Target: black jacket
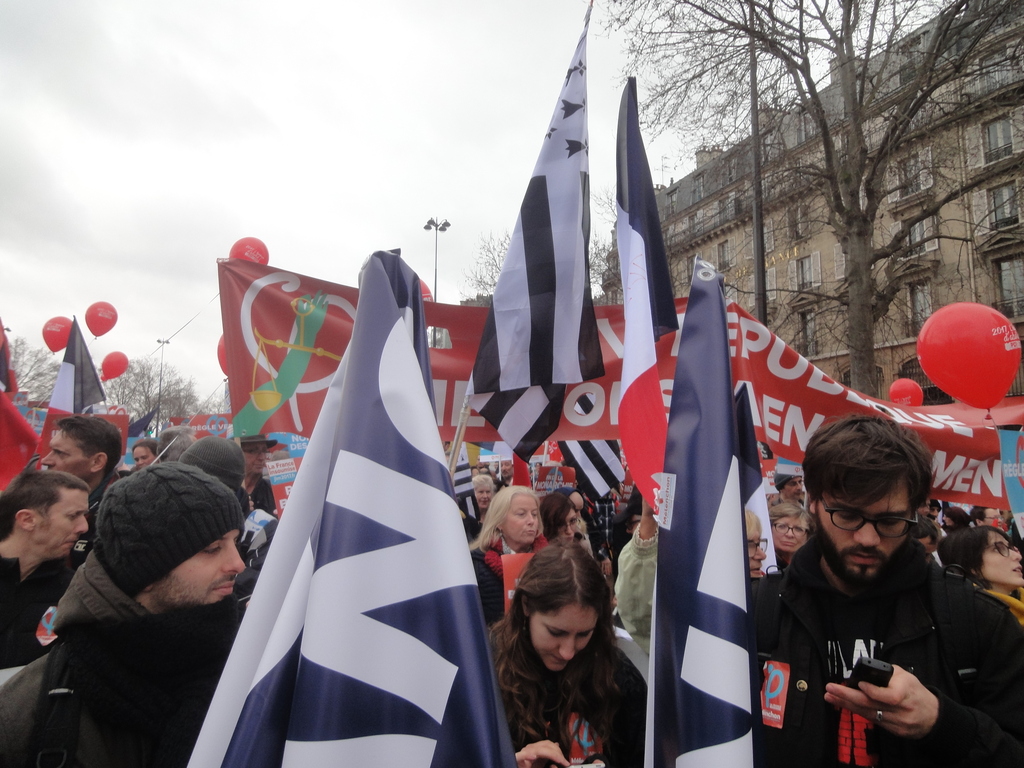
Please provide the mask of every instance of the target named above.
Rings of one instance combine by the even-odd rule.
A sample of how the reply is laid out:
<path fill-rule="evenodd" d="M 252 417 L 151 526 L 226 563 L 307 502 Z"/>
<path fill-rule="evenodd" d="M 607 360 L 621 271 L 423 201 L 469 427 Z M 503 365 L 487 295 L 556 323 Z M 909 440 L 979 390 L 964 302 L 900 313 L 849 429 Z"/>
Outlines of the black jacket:
<path fill-rule="evenodd" d="M 486 624 L 489 626 L 501 619 L 504 614 L 504 583 L 485 562 L 485 552 L 475 549 L 470 551 L 475 572 Z"/>
<path fill-rule="evenodd" d="M 962 704 L 953 668 L 945 660 L 932 609 L 928 582 L 936 565 L 925 561 L 920 545 L 913 541 L 882 582 L 856 599 L 888 601 L 892 612 L 878 657 L 913 672 L 940 700 L 939 719 L 931 733 L 917 741 L 897 737 L 882 729 L 877 729 L 881 768 L 897 766 L 982 766 L 994 768 L 1024 767 L 1024 632 L 1008 610 L 978 590 L 974 596 L 974 611 L 981 650 L 976 682 L 966 695 L 970 700 Z M 770 766 L 826 768 L 837 764 L 838 711 L 823 701 L 825 684 L 830 681 L 825 630 L 821 607 L 829 587 L 820 569 L 820 552 L 814 539 L 798 551 L 782 580 L 778 643 L 770 658 L 790 665 L 784 728 L 764 727 Z"/>
<path fill-rule="evenodd" d="M 261 477 L 256 483 L 251 494 L 249 494 L 249 499 L 252 504 L 252 509 L 260 509 L 276 516 L 277 516 L 276 506 L 271 483 L 265 478 Z M 251 511 L 247 504 L 243 504 L 243 514 L 248 515 Z"/>
<path fill-rule="evenodd" d="M 50 608 L 55 608 L 70 583 L 73 573 L 66 565 L 64 558 L 43 562 L 22 582 L 18 558 L 0 558 L 0 669 L 25 665 L 45 654 L 53 637 L 44 632 L 42 642 L 37 635 L 41 620 Z"/>

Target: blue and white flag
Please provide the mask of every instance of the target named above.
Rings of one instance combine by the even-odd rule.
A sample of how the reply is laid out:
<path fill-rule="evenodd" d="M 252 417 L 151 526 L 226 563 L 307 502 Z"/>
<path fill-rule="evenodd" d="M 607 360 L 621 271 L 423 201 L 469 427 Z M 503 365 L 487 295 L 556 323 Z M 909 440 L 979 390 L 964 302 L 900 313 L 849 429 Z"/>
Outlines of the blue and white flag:
<path fill-rule="evenodd" d="M 740 464 L 722 276 L 708 263 L 697 260 L 682 329 L 666 443 L 662 515 L 652 632 L 646 766 L 672 767 L 725 766 L 736 768 L 758 765 L 755 730 L 760 727 L 759 687 L 756 683 L 756 653 L 749 613 L 749 584 L 740 477 Z"/>
<path fill-rule="evenodd" d="M 157 409 L 154 409 L 138 419 L 130 423 L 128 429 L 128 437 L 143 437 L 149 428 L 150 424 L 157 413 Z"/>
<path fill-rule="evenodd" d="M 566 385 L 602 376 L 604 370 L 590 286 L 589 259 L 590 211 L 586 43 L 591 11 L 588 7 L 584 28 L 572 59 L 517 219 L 483 332 L 471 379 L 472 405 L 493 427 L 525 462 L 559 424 Z"/>
<path fill-rule="evenodd" d="M 369 766 L 436 767 L 456 765 L 515 766 L 515 759 L 491 661 L 475 578 L 429 398 L 430 374 L 418 278 L 394 253 L 376 253 L 364 267 L 351 341 L 326 397 L 283 518 L 190 762 L 191 767 Z"/>

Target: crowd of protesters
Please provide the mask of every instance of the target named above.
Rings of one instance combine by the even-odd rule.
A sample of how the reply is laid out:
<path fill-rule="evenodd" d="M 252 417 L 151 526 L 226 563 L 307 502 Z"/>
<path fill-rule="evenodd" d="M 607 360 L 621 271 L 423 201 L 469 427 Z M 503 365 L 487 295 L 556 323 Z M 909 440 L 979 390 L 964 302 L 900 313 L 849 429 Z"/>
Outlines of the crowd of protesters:
<path fill-rule="evenodd" d="M 186 428 L 134 443 L 135 469 L 121 476 L 121 436 L 105 419 L 75 415 L 59 421 L 40 471 L 26 470 L 0 496 L 0 671 L 0 754 L 0 767 L 34 764 L 37 755 L 65 750 L 85 766 L 185 766 L 278 523 L 278 514 L 264 469 L 275 440 L 259 434 L 236 440 L 196 436 Z M 811 440 L 803 466 L 775 476 L 776 494 L 767 498 L 769 528 L 746 510 L 747 564 L 757 603 L 772 605 L 757 622 L 761 661 L 787 670 L 791 712 L 785 725 L 766 729 L 770 765 L 1024 765 L 1024 593 L 1019 534 L 1011 516 L 993 508 L 962 509 L 929 500 L 930 459 L 914 433 L 878 419 L 851 417 L 821 428 Z M 659 531 L 654 509 L 637 494 L 591 499 L 572 486 L 543 495 L 513 481 L 511 461 L 475 467 L 473 518 L 465 527 L 485 621 L 491 629 L 496 674 L 521 768 L 586 762 L 628 767 L 643 765 L 649 654 Z M 962 662 L 948 631 L 934 612 L 947 593 L 956 620 L 968 615 L 979 658 Z M 889 686 L 840 687 L 861 655 L 893 663 Z M 63 699 L 41 696 L 43 690 L 74 691 Z M 772 547 L 776 566 L 762 567 Z M 844 733 L 860 733 L 847 749 Z"/>

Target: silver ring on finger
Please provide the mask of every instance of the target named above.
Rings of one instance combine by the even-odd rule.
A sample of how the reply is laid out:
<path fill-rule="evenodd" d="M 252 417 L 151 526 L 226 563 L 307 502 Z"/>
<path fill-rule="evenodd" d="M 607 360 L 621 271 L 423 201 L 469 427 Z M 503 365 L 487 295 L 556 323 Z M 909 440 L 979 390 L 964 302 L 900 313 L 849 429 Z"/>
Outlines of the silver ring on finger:
<path fill-rule="evenodd" d="M 876 722 L 881 723 L 883 720 L 883 711 L 881 710 L 876 710 L 876 717 L 875 715 Z"/>

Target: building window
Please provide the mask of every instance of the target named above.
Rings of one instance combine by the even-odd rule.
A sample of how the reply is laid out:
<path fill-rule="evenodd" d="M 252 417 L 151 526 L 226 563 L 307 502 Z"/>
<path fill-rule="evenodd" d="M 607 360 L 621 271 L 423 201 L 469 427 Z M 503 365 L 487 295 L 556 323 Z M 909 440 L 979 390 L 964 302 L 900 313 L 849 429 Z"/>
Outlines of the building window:
<path fill-rule="evenodd" d="M 725 164 L 725 179 L 726 183 L 732 183 L 737 178 L 737 159 L 735 155 L 726 159 Z"/>
<path fill-rule="evenodd" d="M 898 76 L 899 87 L 904 87 L 913 83 L 917 75 L 917 64 L 912 60 L 905 62 L 899 69 Z"/>
<path fill-rule="evenodd" d="M 797 116 L 796 127 L 796 142 L 798 145 L 803 143 L 812 137 L 813 133 L 813 121 L 806 112 L 800 111 Z"/>
<path fill-rule="evenodd" d="M 702 174 L 697 176 L 693 177 L 692 184 L 692 202 L 695 203 L 703 199 L 705 194 L 704 187 L 704 176 Z"/>
<path fill-rule="evenodd" d="M 1006 50 L 1001 50 L 981 60 L 979 85 L 981 94 L 989 93 L 1010 84 L 1014 78 L 1013 68 Z"/>
<path fill-rule="evenodd" d="M 900 188 L 900 196 L 904 197 L 920 191 L 920 164 L 918 156 L 915 154 L 901 162 L 899 166 Z"/>
<path fill-rule="evenodd" d="M 913 224 L 909 227 L 908 242 L 909 248 L 908 255 L 915 256 L 923 255 L 927 251 L 935 250 L 939 247 L 936 237 L 936 228 L 935 217 L 930 217 Z"/>
<path fill-rule="evenodd" d="M 990 198 L 992 214 L 993 228 L 997 229 L 1017 225 L 1019 221 L 1015 184 L 1011 183 L 990 190 Z"/>
<path fill-rule="evenodd" d="M 932 314 L 932 307 L 929 282 L 915 283 L 908 286 L 910 311 L 910 335 L 917 335 L 925 321 Z"/>
<path fill-rule="evenodd" d="M 804 291 L 821 285 L 821 272 L 820 251 L 815 251 L 808 256 L 788 261 L 790 291 Z"/>
<path fill-rule="evenodd" d="M 999 277 L 1000 300 L 997 305 L 997 309 L 1009 317 L 1015 317 L 1024 315 L 1024 256 L 1017 256 L 997 262 Z"/>
<path fill-rule="evenodd" d="M 788 221 L 790 237 L 793 240 L 799 240 L 808 234 L 808 209 L 806 204 L 800 203 L 788 209 Z"/>
<path fill-rule="evenodd" d="M 731 268 L 734 266 L 732 258 L 732 251 L 729 240 L 724 240 L 718 244 L 717 248 L 718 252 L 718 269 L 723 271 Z"/>
<path fill-rule="evenodd" d="M 894 202 L 920 192 L 932 186 L 931 157 L 931 147 L 925 147 L 890 166 L 887 172 L 887 180 L 890 191 L 888 195 L 889 202 Z"/>
<path fill-rule="evenodd" d="M 985 163 L 991 163 L 1008 156 L 1013 153 L 1013 146 L 1011 122 L 1008 118 L 1003 118 L 990 123 L 985 126 Z"/>
<path fill-rule="evenodd" d="M 677 190 L 673 190 L 667 194 L 668 211 L 670 214 L 676 212 Z"/>
<path fill-rule="evenodd" d="M 777 159 L 781 154 L 781 150 L 778 133 L 773 131 L 765 131 L 762 135 L 762 162 L 766 164 Z"/>
<path fill-rule="evenodd" d="M 811 263 L 811 257 L 807 256 L 796 261 L 797 271 L 797 290 L 805 290 L 810 289 L 813 285 L 813 281 Z"/>
<path fill-rule="evenodd" d="M 814 311 L 804 311 L 797 314 L 799 326 L 798 335 L 796 342 L 797 351 L 806 357 L 816 355 L 817 353 L 816 338 L 816 323 Z"/>

